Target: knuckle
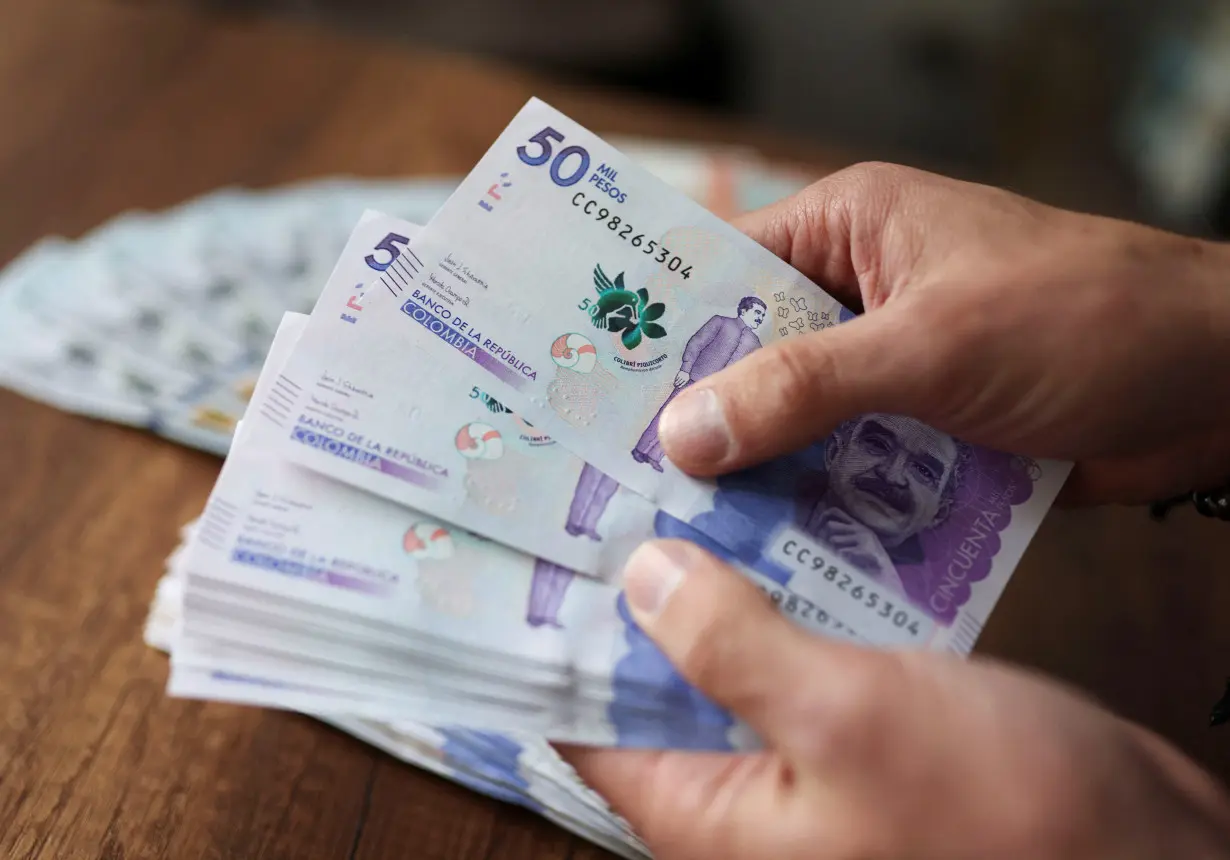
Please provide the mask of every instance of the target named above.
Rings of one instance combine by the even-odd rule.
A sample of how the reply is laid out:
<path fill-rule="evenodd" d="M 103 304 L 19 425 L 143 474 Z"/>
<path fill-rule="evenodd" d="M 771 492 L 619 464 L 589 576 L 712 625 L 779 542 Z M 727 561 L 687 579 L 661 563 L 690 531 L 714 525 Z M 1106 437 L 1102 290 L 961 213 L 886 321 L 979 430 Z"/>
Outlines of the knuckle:
<path fill-rule="evenodd" d="M 818 766 L 830 765 L 839 761 L 853 761 L 872 766 L 883 750 L 892 717 L 903 692 L 902 668 L 898 660 L 888 655 L 866 655 L 849 671 L 800 688 L 792 710 L 796 721 L 792 734 L 800 754 Z"/>
<path fill-rule="evenodd" d="M 827 371 L 825 358 L 814 359 L 802 344 L 810 335 L 759 350 L 744 360 L 735 377 L 723 380 L 723 397 L 727 420 L 734 435 L 750 449 L 779 439 L 787 428 L 806 430 L 801 424 L 789 424 L 782 419 L 797 415 L 811 400 L 810 393 Z"/>
<path fill-rule="evenodd" d="M 806 400 L 805 395 L 822 380 L 833 372 L 832 354 L 826 349 L 805 349 L 803 342 L 788 342 L 766 354 L 767 373 L 760 375 L 767 381 L 772 379 L 772 387 L 765 387 L 779 402 L 772 405 L 784 408 L 796 408 Z"/>
<path fill-rule="evenodd" d="M 874 195 L 890 189 L 894 189 L 920 180 L 923 175 L 920 171 L 902 165 L 879 161 L 863 161 L 854 164 L 834 174 L 832 178 L 842 184 L 863 193 Z"/>
<path fill-rule="evenodd" d="M 712 614 L 697 626 L 693 638 L 686 648 L 679 662 L 679 667 L 695 686 L 704 691 L 725 688 L 735 674 L 732 670 L 738 660 L 739 636 L 739 618 L 728 610 L 722 610 Z"/>
<path fill-rule="evenodd" d="M 839 355 L 824 332 L 816 332 L 797 338 L 766 356 L 770 363 L 769 372 L 761 375 L 764 400 L 769 401 L 763 413 L 767 421 L 771 416 L 774 427 L 781 427 L 781 416 L 794 416 L 797 431 L 811 437 L 818 431 L 827 431 L 829 419 L 850 417 L 836 414 L 848 408 L 842 399 L 853 395 L 858 389 L 846 384 Z"/>

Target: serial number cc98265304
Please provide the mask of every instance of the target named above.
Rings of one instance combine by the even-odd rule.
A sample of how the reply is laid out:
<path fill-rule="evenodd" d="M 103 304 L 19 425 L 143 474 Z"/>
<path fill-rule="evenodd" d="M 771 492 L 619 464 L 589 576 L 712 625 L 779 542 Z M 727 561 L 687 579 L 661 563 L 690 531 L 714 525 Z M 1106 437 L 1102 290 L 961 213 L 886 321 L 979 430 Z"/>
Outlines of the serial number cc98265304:
<path fill-rule="evenodd" d="M 922 644 L 930 640 L 936 629 L 936 622 L 913 606 L 897 588 L 864 573 L 795 528 L 786 528 L 770 544 L 770 559 L 794 572 L 788 585 L 790 590 L 825 607 L 834 616 L 875 644 L 888 645 Z"/>
<path fill-rule="evenodd" d="M 565 135 L 550 127 L 546 127 L 531 137 L 527 143 L 517 148 L 517 155 L 523 163 L 535 167 L 547 166 L 552 183 L 562 188 L 568 188 L 580 182 L 589 171 L 592 161 L 589 153 L 583 146 L 571 145 L 555 150 L 553 143 L 564 143 Z M 600 197 L 592 197 L 579 190 L 572 196 L 572 204 L 616 236 L 686 280 L 690 278 L 692 266 L 668 248 L 651 239 L 647 240 L 644 233 L 609 208 Z M 608 172 L 594 172 L 589 182 L 605 192 L 612 202 L 626 202 L 626 194 L 613 187 Z"/>

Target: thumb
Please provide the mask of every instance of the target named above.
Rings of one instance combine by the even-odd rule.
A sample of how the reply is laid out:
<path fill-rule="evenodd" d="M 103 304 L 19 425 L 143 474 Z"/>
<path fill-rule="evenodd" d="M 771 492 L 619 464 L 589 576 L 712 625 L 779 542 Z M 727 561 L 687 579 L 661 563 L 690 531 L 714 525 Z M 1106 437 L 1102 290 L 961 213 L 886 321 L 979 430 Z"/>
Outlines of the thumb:
<path fill-rule="evenodd" d="M 882 654 L 845 642 L 810 634 L 787 620 L 749 580 L 693 543 L 679 539 L 646 542 L 632 554 L 625 570 L 625 593 L 633 616 L 685 679 L 717 703 L 743 718 L 766 743 L 789 756 L 803 745 L 810 747 L 815 735 L 814 715 L 846 712 L 853 689 L 867 673 L 877 673 Z M 811 678 L 826 678 L 824 685 L 803 683 Z"/>
<path fill-rule="evenodd" d="M 680 393 L 662 414 L 658 434 L 668 458 L 680 469 L 696 476 L 709 476 L 736 470 L 800 449 L 828 434 L 840 422 L 872 411 L 915 415 L 920 391 L 935 386 L 940 357 L 923 318 L 926 307 L 906 308 L 913 303 L 903 299 L 894 306 L 884 307 L 821 332 L 786 339 L 759 350 Z"/>

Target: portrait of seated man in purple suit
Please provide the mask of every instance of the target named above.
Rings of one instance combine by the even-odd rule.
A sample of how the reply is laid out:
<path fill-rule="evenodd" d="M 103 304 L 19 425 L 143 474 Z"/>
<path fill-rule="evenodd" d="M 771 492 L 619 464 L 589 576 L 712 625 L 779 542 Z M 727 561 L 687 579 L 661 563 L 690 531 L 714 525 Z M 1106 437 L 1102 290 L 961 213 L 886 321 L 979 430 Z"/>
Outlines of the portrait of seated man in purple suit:
<path fill-rule="evenodd" d="M 755 331 L 764 321 L 767 311 L 765 303 L 754 295 L 739 300 L 734 317 L 714 315 L 690 338 L 684 349 L 680 369 L 674 380 L 674 388 L 657 412 L 631 452 L 633 458 L 640 463 L 646 463 L 658 471 L 662 471 L 661 460 L 664 455 L 657 435 L 662 412 L 678 393 L 693 383 L 719 371 L 739 360 L 762 345 Z"/>
<path fill-rule="evenodd" d="M 970 450 L 961 442 L 916 420 L 898 416 L 871 414 L 841 424 L 825 443 L 826 474 L 809 488 L 800 504 L 798 515 L 799 526 L 850 564 L 911 598 L 924 584 L 904 582 L 898 568 L 904 565 L 919 565 L 925 560 L 918 535 L 943 523 L 951 509 Z"/>

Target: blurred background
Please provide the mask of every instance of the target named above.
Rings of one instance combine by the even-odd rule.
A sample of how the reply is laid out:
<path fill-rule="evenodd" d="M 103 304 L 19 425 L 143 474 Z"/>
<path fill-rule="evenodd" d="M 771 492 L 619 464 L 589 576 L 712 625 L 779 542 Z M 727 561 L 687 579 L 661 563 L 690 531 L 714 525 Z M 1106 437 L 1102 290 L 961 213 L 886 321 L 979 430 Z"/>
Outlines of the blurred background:
<path fill-rule="evenodd" d="M 878 0 L 861 4 L 831 0 L 626 0 L 618 4 L 524 0 L 198 0 L 208 6 L 235 12 L 295 16 L 380 39 L 459 50 L 508 60 L 576 83 L 637 92 L 740 118 L 868 158 L 902 161 L 1007 186 L 1057 204 L 1132 217 L 1207 234 L 1230 232 L 1230 193 L 1224 164 L 1230 139 L 1230 4 L 1206 0 Z"/>

